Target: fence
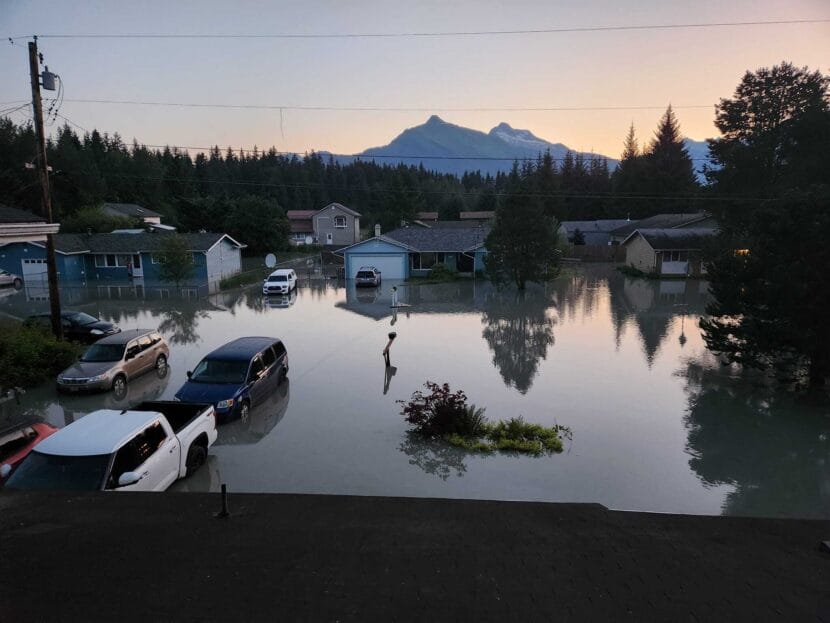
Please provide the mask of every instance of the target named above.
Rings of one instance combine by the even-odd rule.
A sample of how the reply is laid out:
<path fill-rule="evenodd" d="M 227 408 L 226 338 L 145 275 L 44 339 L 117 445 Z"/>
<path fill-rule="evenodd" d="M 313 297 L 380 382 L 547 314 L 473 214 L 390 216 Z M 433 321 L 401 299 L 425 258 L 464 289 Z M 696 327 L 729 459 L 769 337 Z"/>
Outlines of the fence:
<path fill-rule="evenodd" d="M 563 256 L 567 259 L 578 259 L 585 262 L 612 262 L 621 263 L 626 261 L 626 251 L 624 247 L 620 245 L 568 245 Z"/>

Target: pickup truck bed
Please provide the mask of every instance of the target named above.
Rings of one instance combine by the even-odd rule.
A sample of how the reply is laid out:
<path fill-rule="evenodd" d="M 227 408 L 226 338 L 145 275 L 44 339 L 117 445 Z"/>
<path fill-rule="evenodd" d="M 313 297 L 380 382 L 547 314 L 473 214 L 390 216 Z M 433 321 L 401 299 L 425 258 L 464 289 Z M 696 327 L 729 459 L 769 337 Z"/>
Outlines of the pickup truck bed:
<path fill-rule="evenodd" d="M 147 401 L 131 408 L 132 411 L 151 411 L 163 413 L 176 434 L 184 429 L 208 408 L 213 405 L 207 404 L 187 403 L 176 401 Z"/>

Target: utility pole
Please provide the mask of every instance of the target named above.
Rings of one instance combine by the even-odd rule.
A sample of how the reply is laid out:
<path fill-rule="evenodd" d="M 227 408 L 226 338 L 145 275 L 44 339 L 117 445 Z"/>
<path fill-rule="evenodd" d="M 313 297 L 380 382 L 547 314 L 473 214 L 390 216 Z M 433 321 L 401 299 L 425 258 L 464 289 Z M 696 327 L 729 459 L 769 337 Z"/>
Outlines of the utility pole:
<path fill-rule="evenodd" d="M 41 190 L 41 201 L 43 214 L 49 224 L 53 223 L 51 205 L 46 148 L 40 87 L 39 57 L 37 47 L 37 36 L 33 41 L 28 43 L 32 98 L 38 153 L 37 159 Z M 53 234 L 49 233 L 46 240 L 46 256 L 52 330 L 56 338 L 62 339 L 63 333 L 60 312 L 60 302 L 57 275 Z"/>

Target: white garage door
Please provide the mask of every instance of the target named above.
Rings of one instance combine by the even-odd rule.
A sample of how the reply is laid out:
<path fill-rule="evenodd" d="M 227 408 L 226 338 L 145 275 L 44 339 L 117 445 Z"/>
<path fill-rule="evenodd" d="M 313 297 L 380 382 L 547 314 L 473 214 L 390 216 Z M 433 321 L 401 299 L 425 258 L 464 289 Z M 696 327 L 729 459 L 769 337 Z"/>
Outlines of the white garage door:
<path fill-rule="evenodd" d="M 405 254 L 397 255 L 369 255 L 349 254 L 349 273 L 348 278 L 354 278 L 358 270 L 364 266 L 373 266 L 381 272 L 382 279 L 401 279 L 405 277 Z"/>
<path fill-rule="evenodd" d="M 25 284 L 30 285 L 39 282 L 47 281 L 47 267 L 45 259 L 22 259 L 22 277 Z"/>

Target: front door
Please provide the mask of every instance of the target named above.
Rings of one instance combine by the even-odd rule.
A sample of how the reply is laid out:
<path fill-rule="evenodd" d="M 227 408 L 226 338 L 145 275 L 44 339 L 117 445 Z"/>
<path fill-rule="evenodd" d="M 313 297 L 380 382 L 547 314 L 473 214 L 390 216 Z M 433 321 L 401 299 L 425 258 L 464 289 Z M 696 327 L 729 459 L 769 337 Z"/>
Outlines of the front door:
<path fill-rule="evenodd" d="M 140 254 L 133 254 L 132 259 L 132 277 L 143 277 L 143 271 Z"/>
<path fill-rule="evenodd" d="M 333 244 L 333 234 L 331 233 L 327 233 L 326 236 L 326 244 L 330 245 Z"/>

